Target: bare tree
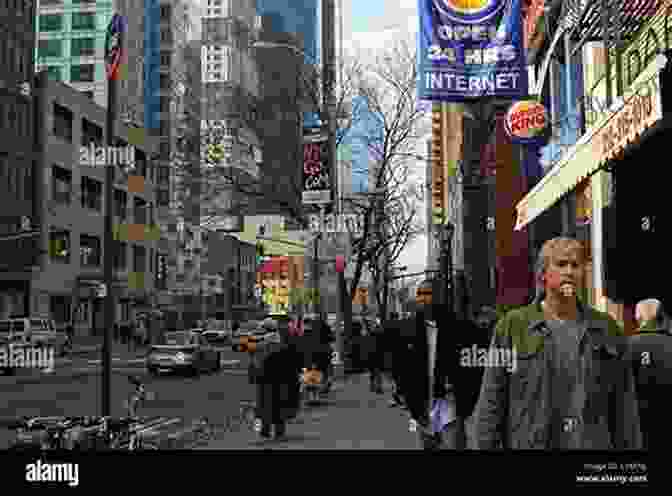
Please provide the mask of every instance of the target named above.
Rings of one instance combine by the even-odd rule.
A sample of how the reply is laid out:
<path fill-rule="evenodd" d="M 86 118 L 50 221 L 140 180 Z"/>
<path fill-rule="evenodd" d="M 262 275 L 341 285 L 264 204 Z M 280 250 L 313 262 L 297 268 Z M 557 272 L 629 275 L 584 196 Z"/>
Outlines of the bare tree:
<path fill-rule="evenodd" d="M 425 134 L 426 120 L 422 111 L 418 107 L 416 88 L 417 80 L 415 47 L 411 40 L 400 40 L 358 71 L 356 77 L 358 94 L 365 103 L 368 116 L 378 122 L 373 122 L 371 132 L 367 138 L 367 146 L 375 162 L 371 170 L 367 170 L 370 194 L 350 199 L 349 204 L 361 217 L 363 224 L 361 233 L 351 233 L 353 252 L 357 255 L 349 292 L 351 302 L 365 269 L 370 272 L 376 288 L 376 299 L 382 316 L 386 316 L 390 268 L 397 260 L 409 242 L 424 230 L 418 208 L 422 198 L 422 192 L 410 181 L 414 174 L 411 165 L 417 162 L 416 149 L 421 138 Z M 361 174 L 365 171 L 352 171 Z"/>

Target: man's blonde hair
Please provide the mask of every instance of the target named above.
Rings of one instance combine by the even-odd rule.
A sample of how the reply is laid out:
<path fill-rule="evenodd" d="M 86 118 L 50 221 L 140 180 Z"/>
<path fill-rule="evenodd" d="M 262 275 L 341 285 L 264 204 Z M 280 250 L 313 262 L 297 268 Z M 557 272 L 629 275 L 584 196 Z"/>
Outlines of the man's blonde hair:
<path fill-rule="evenodd" d="M 580 255 L 581 261 L 585 261 L 585 252 L 584 245 L 579 241 L 573 238 L 565 237 L 556 237 L 545 242 L 540 250 L 537 262 L 536 272 L 538 275 L 542 275 L 548 267 L 551 257 L 561 251 L 569 250 L 577 252 Z"/>
<path fill-rule="evenodd" d="M 581 261 L 585 261 L 586 257 L 584 245 L 579 241 L 573 238 L 565 237 L 557 237 L 546 241 L 542 246 L 538 255 L 535 268 L 535 280 L 536 288 L 535 301 L 541 301 L 545 295 L 545 289 L 541 279 L 549 265 L 551 257 L 561 251 L 570 250 L 579 253 Z"/>

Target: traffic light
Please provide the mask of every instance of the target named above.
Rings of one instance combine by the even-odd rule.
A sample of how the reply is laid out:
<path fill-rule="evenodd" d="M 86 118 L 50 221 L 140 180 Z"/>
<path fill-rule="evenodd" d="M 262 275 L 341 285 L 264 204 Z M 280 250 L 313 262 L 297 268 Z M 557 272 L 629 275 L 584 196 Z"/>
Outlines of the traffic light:
<path fill-rule="evenodd" d="M 257 266 L 259 266 L 263 263 L 264 259 L 264 249 L 263 244 L 257 242 L 256 247 L 256 260 Z"/>

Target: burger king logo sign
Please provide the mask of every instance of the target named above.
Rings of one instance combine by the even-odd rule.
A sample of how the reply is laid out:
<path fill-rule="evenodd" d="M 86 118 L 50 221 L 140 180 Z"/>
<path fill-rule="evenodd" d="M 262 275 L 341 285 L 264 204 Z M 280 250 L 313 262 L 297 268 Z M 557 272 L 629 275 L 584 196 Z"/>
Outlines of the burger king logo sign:
<path fill-rule="evenodd" d="M 505 122 L 506 130 L 513 143 L 528 144 L 541 141 L 549 123 L 547 111 L 543 105 L 533 100 L 526 100 L 514 103 L 509 109 L 506 115 Z"/>

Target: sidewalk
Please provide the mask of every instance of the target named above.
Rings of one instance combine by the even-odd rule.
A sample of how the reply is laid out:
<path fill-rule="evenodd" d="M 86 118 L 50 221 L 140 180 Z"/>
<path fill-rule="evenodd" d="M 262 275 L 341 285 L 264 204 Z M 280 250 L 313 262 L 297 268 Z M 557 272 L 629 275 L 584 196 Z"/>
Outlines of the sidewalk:
<path fill-rule="evenodd" d="M 389 407 L 390 396 L 389 391 L 382 395 L 377 395 L 369 391 L 368 375 L 354 375 L 346 378 L 346 382 L 335 384 L 324 405 L 309 407 L 300 413 L 299 418 L 287 425 L 287 437 L 283 440 L 261 440 L 256 432 L 243 427 L 238 431 L 226 433 L 221 438 L 194 449 L 221 449 L 226 450 L 255 449 L 291 449 L 344 450 L 371 449 L 376 450 L 418 450 L 419 446 L 417 434 L 409 432 L 409 416 L 405 410 Z"/>

